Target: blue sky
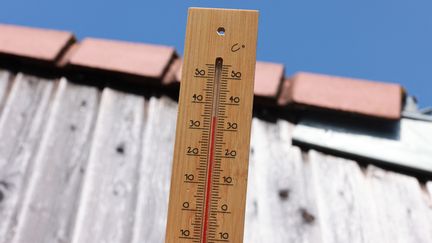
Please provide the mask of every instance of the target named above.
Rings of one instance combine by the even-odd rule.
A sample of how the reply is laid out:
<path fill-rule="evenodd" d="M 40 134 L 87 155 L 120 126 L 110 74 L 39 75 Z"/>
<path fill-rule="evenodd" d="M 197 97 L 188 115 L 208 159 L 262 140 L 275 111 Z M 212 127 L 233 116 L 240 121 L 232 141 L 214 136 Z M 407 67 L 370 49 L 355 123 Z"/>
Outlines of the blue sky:
<path fill-rule="evenodd" d="M 421 107 L 432 106 L 432 0 L 364 0 L 360 1 L 338 0 L 299 0 L 295 1 L 247 0 L 223 0 L 203 1 L 165 0 L 141 1 L 79 0 L 72 1 L 46 0 L 31 1 L 17 0 L 2 1 L 0 12 L 0 22 L 73 31 L 80 38 L 89 36 L 132 41 L 162 44 L 175 46 L 180 54 L 183 50 L 187 8 L 193 6 L 256 9 L 260 10 L 259 40 L 257 56 L 259 60 L 285 63 L 286 74 L 290 75 L 298 71 L 307 71 L 344 76 L 400 83 L 412 94 L 418 98 Z"/>

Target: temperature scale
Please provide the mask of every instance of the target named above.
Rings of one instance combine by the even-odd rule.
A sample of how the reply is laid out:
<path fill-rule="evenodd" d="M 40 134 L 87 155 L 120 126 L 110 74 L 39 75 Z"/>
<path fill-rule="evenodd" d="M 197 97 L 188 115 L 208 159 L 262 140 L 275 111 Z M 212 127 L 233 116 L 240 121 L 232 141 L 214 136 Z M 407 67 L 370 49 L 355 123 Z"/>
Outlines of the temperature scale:
<path fill-rule="evenodd" d="M 189 8 L 181 83 L 177 125 L 166 236 L 166 243 L 209 243 L 224 242 L 243 243 L 244 220 L 248 167 L 248 162 L 253 101 L 253 88 L 256 57 L 258 11 L 243 10 L 211 9 Z"/>

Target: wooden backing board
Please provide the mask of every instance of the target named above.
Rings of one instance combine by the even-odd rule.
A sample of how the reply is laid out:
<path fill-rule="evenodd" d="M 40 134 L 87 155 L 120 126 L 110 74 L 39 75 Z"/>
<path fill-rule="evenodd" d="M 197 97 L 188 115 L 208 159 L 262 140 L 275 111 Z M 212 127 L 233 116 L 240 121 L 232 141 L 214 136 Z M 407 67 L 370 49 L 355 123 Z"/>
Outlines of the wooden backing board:
<path fill-rule="evenodd" d="M 238 243 L 243 241 L 244 216 L 248 168 L 249 145 L 252 113 L 253 85 L 256 57 L 256 51 L 258 12 L 247 10 L 201 9 L 191 8 L 189 12 L 185 46 L 184 62 L 180 92 L 178 117 L 175 143 L 166 239 L 166 243 L 197 242 L 201 243 L 221 241 Z M 215 81 L 218 70 L 216 58 L 222 58 L 220 83 Z M 199 121 L 200 125 L 193 128 L 192 121 Z M 210 110 L 217 109 L 216 115 L 212 115 Z M 234 151 L 236 156 L 224 156 Z M 221 90 L 218 96 L 215 90 Z M 235 123 L 235 128 L 229 126 Z M 212 158 L 214 153 L 214 164 Z M 194 179 L 189 180 L 187 176 Z"/>

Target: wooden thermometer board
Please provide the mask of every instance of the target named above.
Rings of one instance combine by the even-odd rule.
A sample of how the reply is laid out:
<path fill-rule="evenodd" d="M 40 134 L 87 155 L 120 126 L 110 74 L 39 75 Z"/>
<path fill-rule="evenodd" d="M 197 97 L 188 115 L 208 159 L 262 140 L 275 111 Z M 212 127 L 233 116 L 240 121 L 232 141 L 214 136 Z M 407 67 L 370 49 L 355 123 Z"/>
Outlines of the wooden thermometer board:
<path fill-rule="evenodd" d="M 243 238 L 249 150 L 253 100 L 253 89 L 256 55 L 258 12 L 249 10 L 203 9 L 189 8 L 181 83 L 170 195 L 166 236 L 166 243 L 187 243 L 191 242 L 204 243 L 226 242 L 241 243 Z"/>

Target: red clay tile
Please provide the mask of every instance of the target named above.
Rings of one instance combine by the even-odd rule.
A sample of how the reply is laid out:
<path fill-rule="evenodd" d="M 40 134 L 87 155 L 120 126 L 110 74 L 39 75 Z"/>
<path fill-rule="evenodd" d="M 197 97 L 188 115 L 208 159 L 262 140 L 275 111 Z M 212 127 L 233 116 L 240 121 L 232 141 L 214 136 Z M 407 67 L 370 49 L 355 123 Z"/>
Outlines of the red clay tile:
<path fill-rule="evenodd" d="M 57 63 L 57 66 L 62 68 L 66 66 L 68 63 L 71 56 L 78 50 L 80 43 L 75 43 L 69 46 L 69 47 L 63 54 L 59 59 Z"/>
<path fill-rule="evenodd" d="M 265 62 L 257 62 L 256 65 L 255 78 L 254 89 L 254 93 L 256 96 L 265 97 L 273 99 L 276 99 L 279 93 L 282 80 L 284 76 L 284 65 L 280 64 Z"/>
<path fill-rule="evenodd" d="M 74 37 L 72 33 L 63 31 L 58 31 L 35 28 L 31 28 L 4 24 L 0 24 L 0 54 L 10 55 L 52 62 L 56 61 L 60 56 L 62 52 L 68 45 L 74 41 Z"/>
<path fill-rule="evenodd" d="M 400 118 L 403 92 L 402 87 L 398 84 L 387 83 L 348 78 L 337 77 L 331 76 L 307 73 L 299 73 L 291 78 L 281 95 L 279 99 L 279 104 L 283 105 L 291 103 L 322 108 L 360 114 L 363 115 L 381 118 L 396 120 Z"/>
<path fill-rule="evenodd" d="M 281 90 L 280 94 L 278 98 L 278 104 L 283 106 L 289 104 L 291 101 L 291 95 L 293 79 L 287 78 L 282 83 Z"/>
<path fill-rule="evenodd" d="M 175 52 L 174 48 L 165 46 L 144 44 L 119 41 L 103 40 L 99 39 L 87 38 L 82 41 L 78 49 L 72 55 L 69 60 L 69 64 L 93 69 L 122 73 L 153 78 L 162 79 L 165 72 L 166 72 L 171 61 L 175 57 Z"/>
<path fill-rule="evenodd" d="M 176 81 L 180 82 L 182 74 L 183 59 L 181 58 L 179 58 L 178 68 L 176 72 L 175 73 L 175 77 Z"/>
<path fill-rule="evenodd" d="M 171 64 L 165 76 L 162 81 L 162 84 L 165 85 L 171 85 L 178 86 L 180 78 L 181 73 L 182 59 L 178 58 L 176 58 Z"/>

